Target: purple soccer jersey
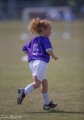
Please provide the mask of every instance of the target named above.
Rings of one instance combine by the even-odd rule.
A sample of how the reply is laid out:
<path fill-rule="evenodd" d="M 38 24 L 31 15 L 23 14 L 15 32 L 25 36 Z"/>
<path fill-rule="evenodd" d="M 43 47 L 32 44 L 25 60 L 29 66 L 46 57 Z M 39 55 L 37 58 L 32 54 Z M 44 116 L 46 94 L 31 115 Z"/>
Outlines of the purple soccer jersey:
<path fill-rule="evenodd" d="M 38 36 L 34 38 L 28 42 L 24 45 L 22 50 L 25 52 L 28 52 L 28 60 L 29 62 L 35 60 L 41 60 L 46 62 L 47 64 L 49 62 L 50 58 L 49 54 L 46 52 L 51 49 L 52 49 L 52 46 L 50 41 L 48 37 L 42 36 Z"/>

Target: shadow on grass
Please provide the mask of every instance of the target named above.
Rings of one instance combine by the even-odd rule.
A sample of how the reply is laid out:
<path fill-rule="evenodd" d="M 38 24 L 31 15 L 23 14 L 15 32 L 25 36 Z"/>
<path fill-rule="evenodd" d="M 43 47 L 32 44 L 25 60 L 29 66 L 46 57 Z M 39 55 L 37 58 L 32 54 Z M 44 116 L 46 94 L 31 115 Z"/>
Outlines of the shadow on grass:
<path fill-rule="evenodd" d="M 84 115 L 84 112 L 79 112 L 71 111 L 67 111 L 55 110 L 51 110 L 49 111 L 41 111 L 37 112 L 39 111 L 33 112 L 24 112 L 27 114 L 48 114 L 52 113 L 50 114 L 54 113 L 57 114 L 55 113 L 60 114 L 58 113 L 65 114 L 80 114 Z"/>

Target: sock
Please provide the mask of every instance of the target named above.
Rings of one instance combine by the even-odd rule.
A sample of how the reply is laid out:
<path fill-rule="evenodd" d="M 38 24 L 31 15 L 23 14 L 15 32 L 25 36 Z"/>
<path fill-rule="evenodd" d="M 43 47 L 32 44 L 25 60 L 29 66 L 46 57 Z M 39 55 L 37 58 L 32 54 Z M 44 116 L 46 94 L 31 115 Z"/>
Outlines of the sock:
<path fill-rule="evenodd" d="M 27 94 L 31 93 L 34 89 L 32 84 L 33 83 L 29 84 L 25 87 L 24 91 L 25 89 L 25 94 Z"/>
<path fill-rule="evenodd" d="M 43 103 L 47 105 L 47 103 L 48 105 L 50 101 L 47 91 L 46 93 L 42 93 L 43 99 Z"/>

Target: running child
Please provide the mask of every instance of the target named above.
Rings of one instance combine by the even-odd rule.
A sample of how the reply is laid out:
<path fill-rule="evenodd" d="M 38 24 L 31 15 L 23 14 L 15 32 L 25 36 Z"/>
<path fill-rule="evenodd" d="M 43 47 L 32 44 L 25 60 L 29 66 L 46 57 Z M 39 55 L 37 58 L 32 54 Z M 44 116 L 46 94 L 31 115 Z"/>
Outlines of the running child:
<path fill-rule="evenodd" d="M 50 21 L 49 21 L 45 19 L 42 20 L 38 18 L 34 18 L 36 19 L 32 19 L 28 27 L 31 33 L 36 34 L 36 36 L 29 41 L 24 45 L 22 50 L 28 55 L 28 59 L 29 65 L 32 75 L 34 81 L 26 86 L 25 88 L 19 88 L 18 91 L 17 103 L 20 104 L 21 104 L 26 95 L 30 94 L 31 92 L 40 87 L 41 89 L 41 91 L 43 99 L 43 108 L 44 110 L 48 110 L 52 108 L 54 108 L 58 105 L 55 103 L 53 103 L 49 97 L 48 92 L 48 81 L 46 77 L 46 72 L 47 66 L 50 60 L 50 56 L 51 57 L 55 60 L 57 60 L 58 59 L 54 53 L 52 49 L 52 46 L 49 38 L 51 34 L 51 25 Z"/>

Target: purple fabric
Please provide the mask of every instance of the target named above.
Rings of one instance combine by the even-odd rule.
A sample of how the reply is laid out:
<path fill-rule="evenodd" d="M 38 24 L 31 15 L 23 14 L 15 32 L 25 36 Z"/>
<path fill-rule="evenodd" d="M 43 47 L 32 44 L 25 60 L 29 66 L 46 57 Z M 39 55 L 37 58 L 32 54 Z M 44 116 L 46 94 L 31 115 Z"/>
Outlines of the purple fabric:
<path fill-rule="evenodd" d="M 38 36 L 34 38 L 28 42 L 24 45 L 22 50 L 25 52 L 28 52 L 28 60 L 29 62 L 33 60 L 41 60 L 46 62 L 47 64 L 49 62 L 50 58 L 50 57 L 46 51 L 49 49 L 52 49 L 52 46 L 50 41 L 48 37 L 40 36 Z"/>

